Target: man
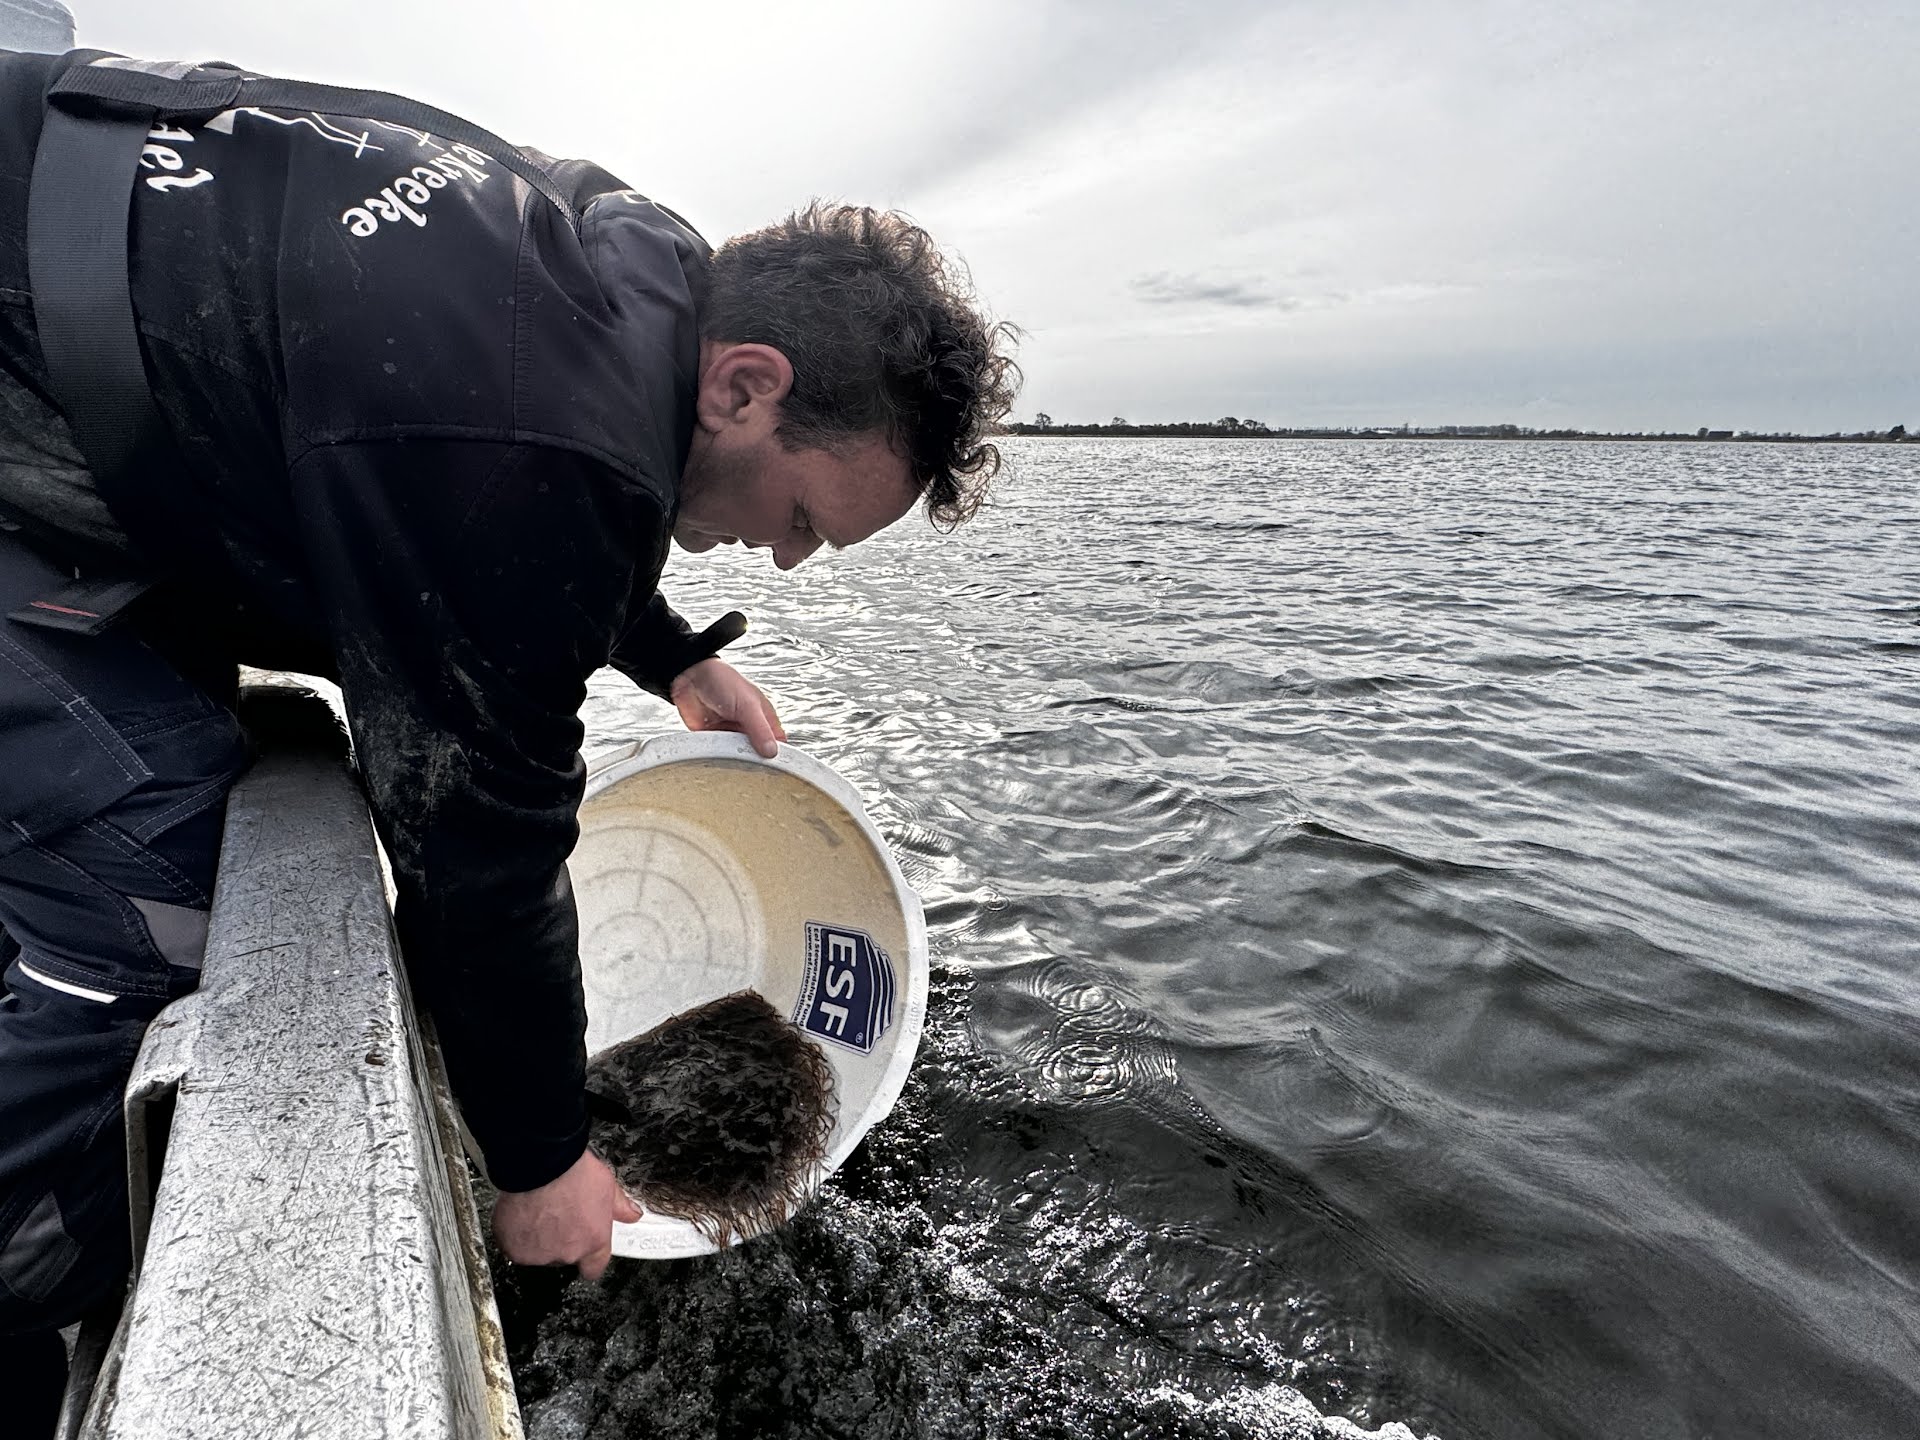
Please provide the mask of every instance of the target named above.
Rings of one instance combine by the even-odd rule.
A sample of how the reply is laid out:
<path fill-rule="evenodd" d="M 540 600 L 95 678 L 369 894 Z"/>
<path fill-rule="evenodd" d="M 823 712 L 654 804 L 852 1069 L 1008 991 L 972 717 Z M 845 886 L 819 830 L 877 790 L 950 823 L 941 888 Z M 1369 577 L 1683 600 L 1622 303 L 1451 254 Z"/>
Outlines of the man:
<path fill-rule="evenodd" d="M 578 712 L 588 675 L 609 662 L 675 705 L 688 727 L 742 730 L 767 755 L 784 733 L 767 698 L 674 615 L 655 588 L 670 537 L 692 552 L 734 542 L 767 548 L 780 569 L 872 536 L 918 503 L 947 524 L 971 515 L 999 461 L 983 437 L 1012 400 L 1003 328 L 987 324 L 926 234 L 896 215 L 820 204 L 712 253 L 688 226 L 594 166 L 488 150 L 424 128 L 293 107 L 242 104 L 193 120 L 161 119 L 143 139 L 129 222 L 131 291 L 144 370 L 179 461 L 126 492 L 100 483 L 42 339 L 52 301 L 33 287 L 52 261 L 29 252 L 29 199 L 50 86 L 80 67 L 142 67 L 81 51 L 67 57 L 0 54 L 0 521 L 0 917 L 10 941 L 0 1013 L 0 1329 L 3 1354 L 58 1358 L 54 1332 L 106 1296 L 127 1265 L 120 1092 L 147 1022 L 197 981 L 225 797 L 245 758 L 231 709 L 236 661 L 338 678 L 375 821 L 395 871 L 398 928 L 414 988 L 436 1021 L 456 1093 L 500 1192 L 495 1234 L 515 1261 L 604 1268 L 613 1220 L 636 1218 L 605 1166 L 588 1150 L 575 918 L 564 869 L 583 785 Z M 142 580 L 160 581 L 106 629 L 101 619 Z"/>

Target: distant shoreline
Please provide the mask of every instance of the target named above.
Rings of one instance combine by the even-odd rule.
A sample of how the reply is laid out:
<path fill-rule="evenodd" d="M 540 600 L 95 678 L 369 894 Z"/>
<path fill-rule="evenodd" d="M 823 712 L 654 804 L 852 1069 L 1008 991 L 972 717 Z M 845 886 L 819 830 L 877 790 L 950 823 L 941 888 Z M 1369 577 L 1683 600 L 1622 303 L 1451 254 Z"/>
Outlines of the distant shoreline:
<path fill-rule="evenodd" d="M 1411 440 L 1532 440 L 1717 443 L 1786 443 L 1900 444 L 1920 442 L 1920 435 L 1907 435 L 1901 426 L 1889 431 L 1803 435 L 1798 433 L 1703 430 L 1692 432 L 1592 432 L 1568 429 L 1536 429 L 1511 425 L 1423 427 L 1271 428 L 1256 424 L 1174 422 L 1167 424 L 1086 425 L 1011 423 L 1001 428 L 1005 435 L 1074 438 L 1119 437 L 1133 438 L 1312 439 Z"/>

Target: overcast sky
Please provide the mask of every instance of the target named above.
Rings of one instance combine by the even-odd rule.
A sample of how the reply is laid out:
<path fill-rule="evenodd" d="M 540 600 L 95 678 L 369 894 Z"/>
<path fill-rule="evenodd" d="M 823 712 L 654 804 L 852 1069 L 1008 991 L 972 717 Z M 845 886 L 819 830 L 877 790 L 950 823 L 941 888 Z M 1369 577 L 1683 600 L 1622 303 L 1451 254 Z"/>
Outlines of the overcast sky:
<path fill-rule="evenodd" d="M 80 43 L 145 56 L 228 59 L 261 70 L 411 93 L 552 154 L 589 156 L 687 216 L 712 239 L 760 225 L 816 194 L 904 208 L 967 260 L 990 308 L 1024 328 L 1022 418 L 1044 409 L 1059 420 L 1253 417 L 1275 425 L 1486 422 L 1614 428 L 1862 429 L 1920 420 L 1920 0 L 1532 2 L 1528 0 L 1210 0 L 975 0 L 968 4 L 519 0 L 73 0 Z"/>

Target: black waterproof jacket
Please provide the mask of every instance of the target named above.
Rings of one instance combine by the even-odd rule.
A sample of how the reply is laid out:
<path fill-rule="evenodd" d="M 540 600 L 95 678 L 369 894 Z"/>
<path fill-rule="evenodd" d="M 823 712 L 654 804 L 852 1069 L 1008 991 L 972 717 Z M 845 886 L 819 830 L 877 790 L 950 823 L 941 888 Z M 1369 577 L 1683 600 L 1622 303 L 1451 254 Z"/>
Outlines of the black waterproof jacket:
<path fill-rule="evenodd" d="M 376 823 L 394 865 L 402 945 L 417 991 L 437 1022 L 457 1096 L 499 1186 L 527 1190 L 555 1178 L 580 1155 L 586 1136 L 577 923 L 565 872 L 583 786 L 578 713 L 590 674 L 611 662 L 659 694 L 698 652 L 656 591 L 691 431 L 706 244 L 682 223 L 591 164 L 547 165 L 582 217 L 579 229 L 480 150 L 353 117 L 244 110 L 155 134 L 134 191 L 132 291 L 151 381 L 188 465 L 182 505 L 208 514 L 219 564 L 196 567 L 206 625 L 232 659 L 338 678 Z M 25 210 L 46 85 L 60 57 L 0 54 L 0 506 L 48 544 L 115 564 L 140 543 L 99 501 L 48 390 L 29 289 Z"/>

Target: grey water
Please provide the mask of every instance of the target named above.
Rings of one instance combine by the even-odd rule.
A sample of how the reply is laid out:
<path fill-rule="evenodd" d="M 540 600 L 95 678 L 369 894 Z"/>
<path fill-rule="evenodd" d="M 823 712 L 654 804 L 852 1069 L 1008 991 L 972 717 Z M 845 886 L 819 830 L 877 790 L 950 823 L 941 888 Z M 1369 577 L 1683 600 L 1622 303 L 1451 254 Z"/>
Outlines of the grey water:
<path fill-rule="evenodd" d="M 761 554 L 677 557 L 665 588 L 698 625 L 737 603 L 755 624 L 733 658 L 775 696 L 794 740 L 853 778 L 927 904 L 936 973 L 929 1037 L 900 1111 L 788 1230 L 716 1259 L 616 1267 L 597 1287 L 508 1278 L 505 1302 L 531 1435 L 1270 1436 L 1323 1433 L 1295 1397 L 1364 1426 L 1468 1437 L 1913 1437 L 1920 1423 L 1920 446 L 1037 440 L 1008 442 L 1011 475 L 994 510 L 950 536 L 913 517 L 870 543 L 779 577 Z M 672 713 L 609 677 L 589 702 L 595 743 L 667 729 Z"/>

